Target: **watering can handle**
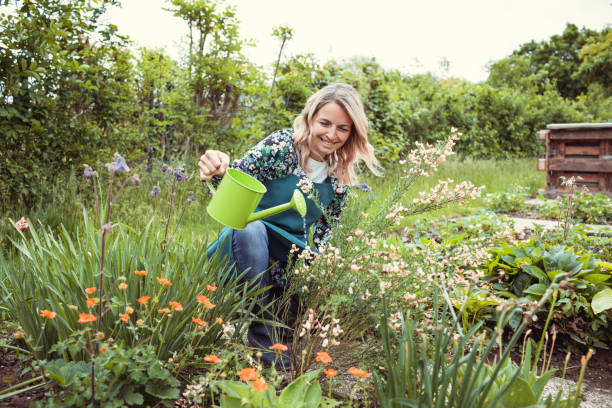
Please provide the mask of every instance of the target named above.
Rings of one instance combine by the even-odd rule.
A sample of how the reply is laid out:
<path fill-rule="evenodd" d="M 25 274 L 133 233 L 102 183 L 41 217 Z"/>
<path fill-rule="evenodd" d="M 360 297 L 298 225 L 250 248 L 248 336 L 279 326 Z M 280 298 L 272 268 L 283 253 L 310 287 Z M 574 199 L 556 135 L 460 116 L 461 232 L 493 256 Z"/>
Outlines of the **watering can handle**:
<path fill-rule="evenodd" d="M 207 180 L 203 182 L 207 185 L 207 186 L 211 194 L 214 195 L 216 193 L 216 189 L 215 189 L 210 181 L 211 180 Z"/>

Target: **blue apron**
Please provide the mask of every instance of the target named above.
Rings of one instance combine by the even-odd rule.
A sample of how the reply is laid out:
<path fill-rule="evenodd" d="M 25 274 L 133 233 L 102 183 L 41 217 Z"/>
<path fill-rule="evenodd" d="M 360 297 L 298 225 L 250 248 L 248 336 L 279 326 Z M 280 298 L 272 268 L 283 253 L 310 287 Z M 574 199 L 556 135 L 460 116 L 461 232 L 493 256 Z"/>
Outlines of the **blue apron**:
<path fill-rule="evenodd" d="M 270 240 L 270 253 L 277 260 L 285 260 L 293 243 L 301 248 L 306 248 L 310 228 L 322 213 L 313 200 L 306 197 L 307 211 L 304 220 L 296 210 L 288 210 L 268 217 L 262 220 L 267 229 Z M 282 178 L 263 182 L 267 190 L 266 194 L 262 198 L 256 210 L 257 211 L 290 202 L 294 189 L 298 188 L 299 177 L 290 174 Z M 219 260 L 234 264 L 234 258 L 232 245 L 233 229 L 226 227 L 220 233 L 218 239 L 208 247 L 207 257 L 212 258 L 219 250 Z M 325 208 L 330 204 L 334 196 L 334 192 L 331 183 L 313 183 L 319 203 Z"/>

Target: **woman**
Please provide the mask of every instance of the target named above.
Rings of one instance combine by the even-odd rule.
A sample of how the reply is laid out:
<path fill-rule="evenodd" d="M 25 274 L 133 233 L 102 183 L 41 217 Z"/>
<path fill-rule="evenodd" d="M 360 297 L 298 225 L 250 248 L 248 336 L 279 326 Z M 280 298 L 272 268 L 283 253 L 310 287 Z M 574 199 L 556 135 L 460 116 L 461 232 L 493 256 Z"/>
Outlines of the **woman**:
<path fill-rule="evenodd" d="M 282 285 L 283 281 L 266 270 L 276 262 L 285 266 L 292 244 L 304 249 L 309 233 L 312 227 L 312 241 L 319 250 L 331 237 L 331 223 L 338 218 L 345 203 L 350 187 L 356 183 L 355 163 L 362 159 L 371 171 L 378 175 L 378 164 L 367 138 L 367 119 L 358 93 L 349 85 L 337 83 L 324 87 L 309 98 L 302 112 L 294 121 L 294 129 L 276 131 L 249 150 L 243 158 L 234 162 L 231 166 L 255 177 L 266 186 L 267 192 L 262 199 L 257 210 L 267 208 L 290 201 L 294 189 L 299 188 L 309 196 L 315 189 L 317 202 L 326 209 L 324 214 L 311 199 L 307 198 L 307 213 L 304 219 L 295 211 L 288 211 L 248 224 L 245 230 L 224 229 L 209 250 L 209 254 L 220 249 L 241 272 L 249 268 L 244 280 L 261 287 Z M 268 363 L 273 363 L 277 354 L 268 349 L 272 344 L 283 341 L 271 327 L 260 323 L 254 323 L 249 327 L 248 339 L 253 346 L 262 348 L 263 360 Z M 205 181 L 215 177 L 217 182 L 231 164 L 228 154 L 210 149 L 199 159 L 200 178 Z M 288 358 L 284 356 L 275 365 L 280 369 L 288 367 Z M 267 291 L 261 301 L 264 306 L 269 305 L 272 296 Z"/>

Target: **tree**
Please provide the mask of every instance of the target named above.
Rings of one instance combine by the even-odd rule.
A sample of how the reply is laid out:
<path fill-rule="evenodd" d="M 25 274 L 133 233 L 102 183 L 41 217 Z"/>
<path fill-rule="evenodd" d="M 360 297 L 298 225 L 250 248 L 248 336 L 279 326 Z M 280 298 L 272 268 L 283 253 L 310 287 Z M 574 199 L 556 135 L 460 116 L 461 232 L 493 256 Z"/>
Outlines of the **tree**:
<path fill-rule="evenodd" d="M 218 146 L 232 133 L 231 126 L 233 121 L 239 113 L 241 103 L 248 99 L 249 86 L 259 75 L 257 71 L 241 52 L 243 47 L 249 44 L 239 38 L 238 21 L 233 7 L 221 8 L 221 2 L 207 0 L 170 0 L 174 7 L 168 10 L 188 23 L 189 31 L 189 53 L 187 57 L 188 75 L 188 85 L 197 109 L 196 115 L 206 115 L 205 127 L 196 130 L 195 135 L 202 144 L 213 143 Z"/>
<path fill-rule="evenodd" d="M 282 53 L 285 43 L 293 37 L 293 29 L 287 26 L 280 26 L 275 28 L 273 32 L 273 36 L 281 40 L 281 46 L 279 52 L 271 85 L 269 93 L 272 93 L 274 86 L 279 66 Z"/>
<path fill-rule="evenodd" d="M 118 35 L 116 26 L 99 24 L 99 19 L 109 5 L 119 4 L 114 0 L 101 0 L 94 2 L 83 0 L 26 0 L 19 3 L 13 13 L 0 13 L 0 76 L 4 79 L 0 86 L 0 166 L 0 197 L 14 205 L 20 203 L 30 208 L 46 191 L 58 174 L 93 158 L 93 153 L 116 150 L 122 141 L 119 123 L 128 117 L 131 107 L 130 101 L 132 97 L 130 54 L 125 48 L 126 38 Z"/>
<path fill-rule="evenodd" d="M 546 81 L 554 84 L 559 93 L 564 97 L 574 99 L 579 95 L 587 92 L 589 83 L 587 78 L 580 74 L 580 68 L 582 61 L 580 54 L 583 47 L 598 38 L 600 34 L 596 31 L 585 28 L 579 29 L 575 24 L 568 24 L 561 35 L 553 35 L 549 41 L 536 42 L 532 41 L 524 44 L 510 56 L 496 63 L 492 64 L 490 68 L 493 81 L 497 81 L 502 78 L 511 79 L 523 78 L 533 75 L 540 80 Z M 514 67 L 522 71 L 518 75 L 512 72 Z M 517 85 L 509 82 L 507 86 Z"/>

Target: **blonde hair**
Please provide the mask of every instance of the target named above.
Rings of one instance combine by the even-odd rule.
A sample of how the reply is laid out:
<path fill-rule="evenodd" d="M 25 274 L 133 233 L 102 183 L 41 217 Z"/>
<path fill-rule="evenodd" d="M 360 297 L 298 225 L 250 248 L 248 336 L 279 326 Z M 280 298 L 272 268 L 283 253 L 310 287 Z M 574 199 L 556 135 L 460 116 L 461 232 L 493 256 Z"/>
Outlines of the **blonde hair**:
<path fill-rule="evenodd" d="M 357 176 L 355 168 L 359 160 L 363 160 L 368 168 L 376 175 L 380 175 L 380 165 L 374 154 L 373 146 L 367 140 L 368 123 L 360 96 L 352 86 L 341 83 L 333 83 L 319 90 L 308 99 L 302 112 L 294 121 L 294 146 L 298 155 L 299 166 L 309 172 L 308 159 L 310 155 L 311 127 L 314 117 L 321 107 L 328 103 L 335 103 L 342 107 L 351 119 L 352 123 L 350 134 L 343 146 L 327 158 L 330 174 L 335 170 L 340 185 L 353 185 L 357 183 Z"/>

